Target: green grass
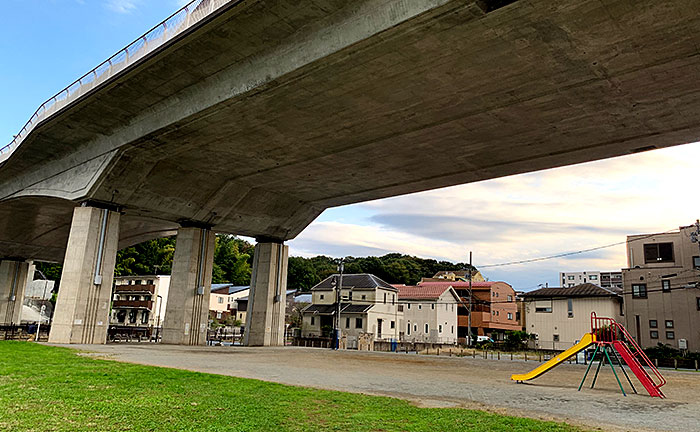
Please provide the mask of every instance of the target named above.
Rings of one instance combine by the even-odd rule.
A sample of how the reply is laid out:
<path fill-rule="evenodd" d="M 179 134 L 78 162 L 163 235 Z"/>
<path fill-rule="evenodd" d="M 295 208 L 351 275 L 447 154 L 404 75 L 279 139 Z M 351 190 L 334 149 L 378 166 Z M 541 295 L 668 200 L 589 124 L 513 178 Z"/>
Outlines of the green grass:
<path fill-rule="evenodd" d="M 475 410 L 418 408 L 405 401 L 389 398 L 303 388 L 252 380 L 163 368 L 127 364 L 79 356 L 72 350 L 19 342 L 0 342 L 0 431 L 291 431 L 578 431 L 569 425 L 499 415 Z"/>

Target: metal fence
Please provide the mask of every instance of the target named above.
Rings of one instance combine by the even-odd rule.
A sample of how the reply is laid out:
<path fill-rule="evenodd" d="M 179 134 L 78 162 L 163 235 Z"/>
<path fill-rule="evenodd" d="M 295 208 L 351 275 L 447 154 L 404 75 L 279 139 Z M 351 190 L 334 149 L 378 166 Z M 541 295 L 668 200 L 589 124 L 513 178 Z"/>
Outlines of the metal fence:
<path fill-rule="evenodd" d="M 124 70 L 178 35 L 196 24 L 206 17 L 226 4 L 236 0 L 193 0 L 139 38 L 87 73 L 45 102 L 38 108 L 11 142 L 0 149 L 0 163 L 7 159 L 33 129 L 38 124 Z"/>

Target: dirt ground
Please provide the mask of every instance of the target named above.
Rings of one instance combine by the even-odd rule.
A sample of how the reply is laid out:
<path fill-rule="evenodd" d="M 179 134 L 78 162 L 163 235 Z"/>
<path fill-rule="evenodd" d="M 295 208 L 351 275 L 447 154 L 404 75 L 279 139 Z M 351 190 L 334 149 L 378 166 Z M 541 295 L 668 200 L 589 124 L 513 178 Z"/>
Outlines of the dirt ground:
<path fill-rule="evenodd" d="M 529 383 L 521 384 L 510 381 L 510 374 L 527 372 L 540 364 L 535 361 L 511 360 L 507 357 L 500 360 L 428 356 L 424 355 L 347 351 L 295 347 L 273 348 L 226 347 L 188 347 L 141 344 L 113 344 L 100 346 L 69 346 L 84 351 L 88 355 L 135 363 L 169 367 L 311 387 L 394 397 L 410 400 L 420 406 L 477 408 L 514 415 L 566 422 L 590 428 L 615 431 L 700 431 L 700 372 L 661 371 L 669 383 L 662 388 L 667 399 L 650 398 L 632 375 L 632 382 L 640 394 L 632 394 L 626 381 L 621 375 L 628 397 L 622 395 L 609 366 L 602 369 L 594 390 L 590 388 L 591 375 L 580 393 L 577 388 L 585 372 L 585 365 L 563 364 Z"/>

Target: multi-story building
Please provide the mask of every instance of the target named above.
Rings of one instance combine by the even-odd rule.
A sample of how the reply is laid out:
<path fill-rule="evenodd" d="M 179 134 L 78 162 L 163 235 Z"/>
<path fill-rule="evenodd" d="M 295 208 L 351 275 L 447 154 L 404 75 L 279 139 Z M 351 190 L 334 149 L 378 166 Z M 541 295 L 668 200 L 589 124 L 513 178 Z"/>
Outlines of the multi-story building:
<path fill-rule="evenodd" d="M 517 318 L 517 308 L 515 291 L 508 283 L 495 281 L 480 282 L 472 282 L 472 334 L 479 336 L 489 336 L 495 340 L 502 340 L 507 330 L 520 330 L 521 326 Z M 461 304 L 458 310 L 458 336 L 462 343 L 466 342 L 468 331 L 468 324 L 469 282 L 420 282 L 418 286 L 429 287 L 452 287 L 461 299 Z"/>
<path fill-rule="evenodd" d="M 220 284 L 212 284 L 209 303 L 210 319 L 225 320 L 230 317 L 234 317 L 234 319 L 238 319 L 237 300 L 249 296 L 250 286 L 239 286 L 229 283 L 224 283 Z"/>
<path fill-rule="evenodd" d="M 603 288 L 590 283 L 586 283 L 572 287 L 560 287 L 544 288 L 522 294 L 525 312 L 526 331 L 537 335 L 536 346 L 543 349 L 560 350 L 568 349 L 581 339 L 584 334 L 590 332 L 591 326 L 591 312 L 595 312 L 599 317 L 608 317 L 620 321 L 623 313 L 621 290 L 614 288 Z"/>
<path fill-rule="evenodd" d="M 698 243 L 691 241 L 697 226 L 681 227 L 678 232 L 627 236 L 628 268 L 622 270 L 623 275 L 626 327 L 642 347 L 656 346 L 659 342 L 676 348 L 700 351 L 700 249 Z"/>
<path fill-rule="evenodd" d="M 371 334 L 374 340 L 400 339 L 399 325 L 403 318 L 403 308 L 398 302 L 398 289 L 377 277 L 370 274 L 348 274 L 342 276 L 342 283 L 340 309 L 340 328 L 341 334 L 347 337 L 348 347 L 353 347 L 359 336 L 366 334 Z M 336 291 L 336 284 L 338 280 L 338 275 L 334 275 L 325 279 L 311 289 L 312 295 L 312 304 L 303 309 L 302 337 L 309 337 L 330 336 L 331 332 L 334 327 L 334 318 L 337 312 Z"/>
<path fill-rule="evenodd" d="M 589 283 L 605 288 L 623 288 L 622 272 L 581 271 L 583 272 L 559 272 L 560 277 L 561 287 L 571 287 L 582 284 Z"/>
<path fill-rule="evenodd" d="M 424 342 L 453 344 L 457 342 L 457 333 L 458 327 L 457 316 L 458 306 L 460 299 L 455 290 L 450 286 L 441 285 L 431 286 L 416 286 L 394 285 L 398 290 L 398 297 L 403 309 L 403 319 L 400 329 L 401 340 L 411 342 Z"/>
<path fill-rule="evenodd" d="M 170 276 L 120 276 L 115 278 L 115 284 L 110 321 L 110 326 L 118 330 L 144 330 L 160 327 L 164 319 L 170 283 Z"/>

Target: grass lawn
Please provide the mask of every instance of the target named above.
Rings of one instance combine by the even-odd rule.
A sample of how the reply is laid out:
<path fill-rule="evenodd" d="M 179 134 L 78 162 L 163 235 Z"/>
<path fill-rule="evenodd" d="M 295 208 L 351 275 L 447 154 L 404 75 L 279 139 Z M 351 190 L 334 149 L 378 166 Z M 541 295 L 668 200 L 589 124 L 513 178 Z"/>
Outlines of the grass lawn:
<path fill-rule="evenodd" d="M 500 415 L 474 410 L 417 408 L 404 400 L 282 385 L 253 380 L 163 368 L 127 364 L 84 357 L 69 349 L 49 347 L 30 343 L 2 341 L 0 345 L 0 431 L 325 431 L 576 431 L 580 429 L 563 424 Z"/>

